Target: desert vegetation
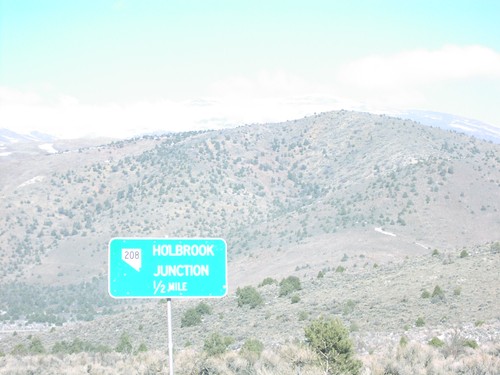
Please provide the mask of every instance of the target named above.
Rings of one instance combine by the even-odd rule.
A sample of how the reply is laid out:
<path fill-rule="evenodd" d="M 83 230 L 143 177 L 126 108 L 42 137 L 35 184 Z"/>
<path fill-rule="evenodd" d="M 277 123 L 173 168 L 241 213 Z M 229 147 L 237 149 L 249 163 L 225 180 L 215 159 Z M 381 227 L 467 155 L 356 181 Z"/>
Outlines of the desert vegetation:
<path fill-rule="evenodd" d="M 174 301 L 175 358 L 179 373 L 195 374 L 317 374 L 346 372 L 364 374 L 498 374 L 500 330 L 498 318 L 500 245 L 498 231 L 500 192 L 500 157 L 498 145 L 451 132 L 425 127 L 410 121 L 342 110 L 278 124 L 255 125 L 223 130 L 149 136 L 56 154 L 43 158 L 1 164 L 9 178 L 1 181 L 0 255 L 0 373 L 130 373 L 151 374 L 166 370 L 165 305 L 162 301 L 110 299 L 107 290 L 107 246 L 111 237 L 223 237 L 228 244 L 230 291 L 222 300 Z M 324 335 L 336 343 L 321 347 L 316 340 Z"/>

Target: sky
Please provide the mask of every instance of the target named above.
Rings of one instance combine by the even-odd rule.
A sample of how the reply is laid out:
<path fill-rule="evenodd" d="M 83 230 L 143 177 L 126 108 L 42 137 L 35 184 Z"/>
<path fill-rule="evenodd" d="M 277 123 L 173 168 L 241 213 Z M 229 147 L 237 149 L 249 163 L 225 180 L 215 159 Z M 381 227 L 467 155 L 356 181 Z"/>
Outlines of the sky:
<path fill-rule="evenodd" d="M 131 137 L 140 133 L 212 129 L 247 124 L 290 120 L 325 111 L 344 109 L 390 114 L 409 109 L 438 111 L 476 119 L 500 127 L 500 0 L 353 0 L 349 1 L 239 0 L 0 0 L 0 126 L 22 133 L 38 131 L 66 138 L 93 136 Z"/>

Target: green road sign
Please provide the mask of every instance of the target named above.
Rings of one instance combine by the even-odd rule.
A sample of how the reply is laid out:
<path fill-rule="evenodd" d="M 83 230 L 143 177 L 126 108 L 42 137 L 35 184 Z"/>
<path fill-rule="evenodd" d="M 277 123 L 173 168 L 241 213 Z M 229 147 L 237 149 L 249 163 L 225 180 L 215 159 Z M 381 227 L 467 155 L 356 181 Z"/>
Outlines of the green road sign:
<path fill-rule="evenodd" d="M 114 238 L 109 242 L 109 294 L 115 298 L 183 298 L 206 297 L 223 297 L 227 292 L 227 246 L 223 239 L 203 238 Z"/>

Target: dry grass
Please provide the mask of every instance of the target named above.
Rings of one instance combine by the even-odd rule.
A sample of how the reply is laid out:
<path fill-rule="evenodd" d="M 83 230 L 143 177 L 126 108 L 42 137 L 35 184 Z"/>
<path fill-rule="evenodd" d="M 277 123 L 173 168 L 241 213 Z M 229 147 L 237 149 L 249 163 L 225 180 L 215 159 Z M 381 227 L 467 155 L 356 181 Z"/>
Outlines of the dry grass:
<path fill-rule="evenodd" d="M 447 348 L 437 349 L 425 344 L 411 342 L 406 345 L 397 347 L 387 351 L 365 356 L 363 359 L 365 366 L 365 373 L 375 375 L 419 375 L 472 374 L 494 375 L 500 373 L 500 345 L 492 346 L 481 349 L 469 349 L 461 351 L 458 355 L 449 355 Z"/>
<path fill-rule="evenodd" d="M 403 346 L 399 345 L 360 357 L 364 364 L 361 374 L 366 375 L 427 375 L 468 374 L 495 375 L 500 373 L 500 344 L 492 345 L 484 348 L 464 350 L 454 356 L 444 349 L 437 349 L 425 344 L 411 342 Z M 175 373 L 182 375 L 207 375 L 211 374 L 230 375 L 236 374 L 275 375 L 290 374 L 313 375 L 325 374 L 314 353 L 307 347 L 299 343 L 292 343 L 264 350 L 260 356 L 253 356 L 237 351 L 229 351 L 220 356 L 210 357 L 193 349 L 185 349 L 175 354 Z M 168 373 L 167 356 L 164 351 L 151 351 L 135 355 L 127 355 L 114 353 L 100 354 L 92 354 L 84 353 L 60 356 L 55 355 L 19 356 L 8 355 L 0 358 L 0 375 L 48 374 L 66 374 L 70 375 L 87 374 L 101 375 L 136 374 L 147 375 Z"/>

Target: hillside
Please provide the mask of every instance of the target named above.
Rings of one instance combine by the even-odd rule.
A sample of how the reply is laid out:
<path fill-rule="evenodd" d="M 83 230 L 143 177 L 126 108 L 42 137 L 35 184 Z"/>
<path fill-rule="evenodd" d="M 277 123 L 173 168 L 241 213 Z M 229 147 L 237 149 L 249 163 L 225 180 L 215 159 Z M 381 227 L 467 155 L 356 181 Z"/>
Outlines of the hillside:
<path fill-rule="evenodd" d="M 455 133 L 423 126 L 411 121 L 363 113 L 340 111 L 277 124 L 252 125 L 218 131 L 181 133 L 147 137 L 45 155 L 10 155 L 0 158 L 2 203 L 0 219 L 1 277 L 3 301 L 9 301 L 4 318 L 23 317 L 26 312 L 22 301 L 40 298 L 39 307 L 62 319 L 91 318 L 117 305 L 105 295 L 108 241 L 115 236 L 223 237 L 228 243 L 230 263 L 230 291 L 243 284 L 256 283 L 270 275 L 281 277 L 306 266 L 317 272 L 338 262 L 343 256 L 354 257 L 363 254 L 371 265 L 429 253 L 433 249 L 448 251 L 498 240 L 500 223 L 500 146 Z M 41 316 L 32 315 L 32 321 L 44 320 Z"/>

